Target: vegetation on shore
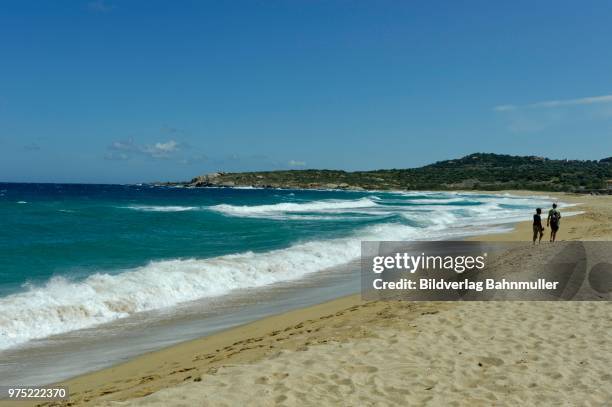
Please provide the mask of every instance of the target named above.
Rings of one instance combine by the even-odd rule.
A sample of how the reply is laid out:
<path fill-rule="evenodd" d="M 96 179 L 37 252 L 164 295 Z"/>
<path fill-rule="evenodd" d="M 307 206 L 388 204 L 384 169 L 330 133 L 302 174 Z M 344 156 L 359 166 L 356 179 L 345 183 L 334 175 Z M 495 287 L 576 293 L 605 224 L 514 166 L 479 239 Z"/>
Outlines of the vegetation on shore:
<path fill-rule="evenodd" d="M 556 160 L 532 156 L 517 156 L 483 153 L 475 153 L 458 159 L 442 161 L 418 168 L 350 172 L 335 170 L 318 170 L 314 169 L 233 173 L 216 173 L 199 176 L 181 185 L 198 187 L 215 186 L 247 186 L 277 188 L 317 188 L 425 190 L 491 190 L 518 189 L 545 191 L 583 191 L 606 190 L 612 177 L 612 157 L 600 160 Z"/>

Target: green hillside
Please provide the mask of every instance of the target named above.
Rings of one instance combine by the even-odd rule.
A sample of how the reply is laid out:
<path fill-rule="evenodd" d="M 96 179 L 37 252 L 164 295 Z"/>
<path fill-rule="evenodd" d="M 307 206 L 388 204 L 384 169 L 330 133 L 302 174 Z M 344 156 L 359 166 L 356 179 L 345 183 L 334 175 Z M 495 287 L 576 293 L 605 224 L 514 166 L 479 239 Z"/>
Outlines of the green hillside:
<path fill-rule="evenodd" d="M 612 157 L 597 161 L 567 160 L 555 160 L 531 156 L 516 156 L 482 153 L 476 153 L 458 159 L 442 161 L 419 168 L 348 172 L 333 170 L 298 170 L 236 173 L 216 173 L 197 177 L 185 184 L 192 186 L 249 186 L 279 188 L 321 188 L 372 189 L 437 190 L 464 190 L 468 189 L 481 190 L 521 189 L 545 191 L 571 191 L 602 190 L 607 187 L 607 180 L 612 179 Z"/>

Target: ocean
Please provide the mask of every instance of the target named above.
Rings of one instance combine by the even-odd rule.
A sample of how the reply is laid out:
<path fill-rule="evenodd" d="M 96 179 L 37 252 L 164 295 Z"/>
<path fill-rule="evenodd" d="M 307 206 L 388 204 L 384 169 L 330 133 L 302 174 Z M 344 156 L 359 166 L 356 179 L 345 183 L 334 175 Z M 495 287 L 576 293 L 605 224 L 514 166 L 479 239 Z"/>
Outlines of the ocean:
<path fill-rule="evenodd" d="M 73 341 L 81 335 L 92 337 L 97 329 L 113 332 L 112 327 L 130 321 L 132 331 L 160 320 L 184 320 L 187 305 L 197 303 L 198 314 L 218 305 L 226 298 L 248 307 L 264 303 L 252 300 L 262 294 L 268 300 L 267 313 L 273 313 L 274 287 L 298 287 L 323 272 L 332 280 L 318 282 L 319 291 L 329 288 L 324 298 L 359 291 L 358 274 L 350 273 L 350 288 L 330 290 L 330 284 L 345 284 L 329 270 L 339 270 L 359 257 L 361 240 L 402 240 L 457 239 L 470 235 L 507 230 L 513 222 L 530 219 L 535 207 L 547 208 L 552 201 L 543 197 L 436 192 L 341 191 L 220 188 L 196 189 L 139 185 L 0 184 L 0 355 L 14 355 L 21 350 L 60 343 L 63 336 Z M 185 329 L 175 335 L 166 330 L 162 338 L 137 348 L 142 352 L 181 339 L 196 336 L 207 330 L 207 321 L 200 318 L 197 329 Z M 293 291 L 292 298 L 317 298 L 315 294 Z M 232 312 L 246 312 L 236 305 Z M 223 311 L 215 315 L 222 319 Z"/>

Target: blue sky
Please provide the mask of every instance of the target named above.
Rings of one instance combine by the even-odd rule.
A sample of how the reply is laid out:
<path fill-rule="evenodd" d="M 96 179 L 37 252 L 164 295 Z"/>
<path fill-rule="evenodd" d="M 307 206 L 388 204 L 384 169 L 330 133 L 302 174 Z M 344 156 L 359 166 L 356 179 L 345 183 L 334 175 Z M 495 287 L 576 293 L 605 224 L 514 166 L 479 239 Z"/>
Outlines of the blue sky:
<path fill-rule="evenodd" d="M 476 152 L 540 155 L 556 158 L 599 159 L 612 154 L 612 2 L 529 1 L 251 1 L 241 2 L 101 0 L 91 1 L 48 1 L 6 0 L 0 8 L 0 181 L 79 182 L 129 182 L 188 179 L 203 172 L 302 168 L 367 169 L 412 167 Z"/>

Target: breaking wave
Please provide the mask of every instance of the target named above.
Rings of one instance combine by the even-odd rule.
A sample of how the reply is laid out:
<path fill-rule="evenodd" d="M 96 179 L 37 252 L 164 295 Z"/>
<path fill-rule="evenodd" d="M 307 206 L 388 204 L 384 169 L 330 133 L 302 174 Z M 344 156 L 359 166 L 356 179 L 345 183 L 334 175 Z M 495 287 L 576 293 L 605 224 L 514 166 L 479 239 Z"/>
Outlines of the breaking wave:
<path fill-rule="evenodd" d="M 122 208 L 134 210 L 138 211 L 153 212 L 176 212 L 189 211 L 198 209 L 197 207 L 191 206 L 175 206 L 171 205 L 167 206 L 147 205 L 132 205 L 130 206 L 122 207 Z"/>
<path fill-rule="evenodd" d="M 64 277 L 55 277 L 42 286 L 29 286 L 27 291 L 0 298 L 0 350 L 34 339 L 88 327 L 129 316 L 138 312 L 159 309 L 198 299 L 223 295 L 237 289 L 262 287 L 271 284 L 298 279 L 308 274 L 349 262 L 360 255 L 360 240 L 353 237 L 303 243 L 283 249 L 260 253 L 248 252 L 205 259 L 178 259 L 152 262 L 142 267 L 126 270 L 119 274 L 94 274 L 80 281 L 71 280 Z M 396 224 L 371 226 L 363 231 L 362 238 L 370 240 L 385 239 L 408 239 L 415 236 L 415 229 L 407 226 Z"/>
<path fill-rule="evenodd" d="M 311 202 L 299 203 L 290 202 L 264 205 L 242 206 L 223 204 L 212 206 L 208 209 L 230 216 L 251 217 L 263 217 L 287 213 L 326 212 L 339 212 L 337 211 L 347 212 L 352 209 L 369 208 L 378 206 L 378 204 L 368 197 L 355 200 L 324 200 Z"/>

